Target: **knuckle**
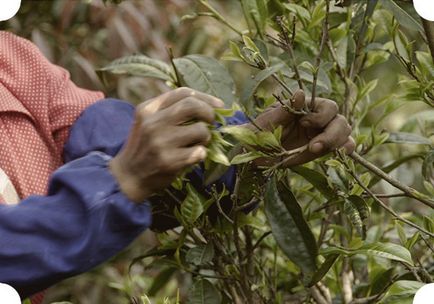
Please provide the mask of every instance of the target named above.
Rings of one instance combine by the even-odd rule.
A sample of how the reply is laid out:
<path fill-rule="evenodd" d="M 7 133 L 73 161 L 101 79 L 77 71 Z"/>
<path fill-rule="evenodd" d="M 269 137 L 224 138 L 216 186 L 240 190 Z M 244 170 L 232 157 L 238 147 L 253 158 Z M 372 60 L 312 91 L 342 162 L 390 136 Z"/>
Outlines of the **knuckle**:
<path fill-rule="evenodd" d="M 196 98 L 190 97 L 186 97 L 182 102 L 182 106 L 191 110 L 194 110 L 201 106 L 201 104 Z"/>
<path fill-rule="evenodd" d="M 142 103 L 144 104 L 141 104 L 136 107 L 136 112 L 135 110 L 136 116 L 137 118 L 142 120 L 147 116 L 150 114 L 151 114 L 149 109 L 148 104 Z"/>
<path fill-rule="evenodd" d="M 141 133 L 144 135 L 150 136 L 149 135 L 154 133 L 155 131 L 155 126 L 154 124 L 147 121 L 143 121 L 141 125 Z"/>
<path fill-rule="evenodd" d="M 173 91 L 177 94 L 181 94 L 179 95 L 185 96 L 192 95 L 193 91 L 193 90 L 187 87 L 180 87 L 176 89 Z"/>

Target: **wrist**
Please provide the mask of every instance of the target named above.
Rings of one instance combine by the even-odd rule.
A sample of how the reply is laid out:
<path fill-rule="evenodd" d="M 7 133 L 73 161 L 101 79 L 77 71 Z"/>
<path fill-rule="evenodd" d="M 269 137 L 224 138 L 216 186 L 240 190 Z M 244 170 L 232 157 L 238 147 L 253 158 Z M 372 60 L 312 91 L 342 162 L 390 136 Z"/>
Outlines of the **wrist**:
<path fill-rule="evenodd" d="M 109 163 L 109 168 L 111 173 L 115 178 L 117 182 L 122 193 L 130 200 L 135 203 L 141 203 L 152 195 L 151 191 L 142 185 L 142 183 L 132 174 L 127 171 L 123 165 L 119 157 L 114 157 Z"/>

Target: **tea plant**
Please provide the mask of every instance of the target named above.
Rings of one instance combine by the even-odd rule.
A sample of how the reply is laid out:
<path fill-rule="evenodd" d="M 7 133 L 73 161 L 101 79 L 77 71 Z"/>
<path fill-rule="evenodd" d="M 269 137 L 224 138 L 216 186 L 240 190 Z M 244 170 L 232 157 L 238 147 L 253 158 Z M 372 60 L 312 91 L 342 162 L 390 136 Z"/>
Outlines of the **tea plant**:
<path fill-rule="evenodd" d="M 219 126 L 211 126 L 213 135 L 204 169 L 203 186 L 198 186 L 188 171 L 162 194 L 153 198 L 155 227 L 174 228 L 159 234 L 159 246 L 134 260 L 160 272 L 147 292 L 154 296 L 178 272 L 191 274 L 193 281 L 187 303 L 410 303 L 416 290 L 434 279 L 434 182 L 433 168 L 434 154 L 432 138 L 434 127 L 434 54 L 433 23 L 419 22 L 404 1 L 380 0 L 355 1 L 303 0 L 294 1 L 272 0 L 240 0 L 240 12 L 244 17 L 244 23 L 233 23 L 220 12 L 212 1 L 198 0 L 198 11 L 184 17 L 185 23 L 198 18 L 213 18 L 231 33 L 227 51 L 220 59 L 194 54 L 172 59 L 169 64 L 140 54 L 119 59 L 98 71 L 103 79 L 110 74 L 124 74 L 161 79 L 170 87 L 187 86 L 216 96 L 225 101 L 228 109 L 216 111 Z M 343 115 L 351 122 L 357 146 L 356 152 L 349 155 L 340 150 L 302 166 L 287 168 L 283 165 L 307 147 L 286 151 L 281 144 L 281 128 L 269 131 L 226 125 L 225 120 L 239 110 L 245 112 L 254 127 L 254 117 L 273 103 L 280 103 L 296 116 L 305 115 L 311 108 L 298 108 L 292 103 L 296 90 L 303 90 L 314 101 L 319 96 L 336 100 Z M 408 116 L 398 132 L 383 129 L 392 113 L 412 102 L 422 110 Z M 237 71 L 229 72 L 225 66 L 231 61 L 252 76 L 243 82 L 236 81 Z M 233 189 L 218 179 L 227 171 L 236 167 Z M 257 158 L 281 159 L 263 167 L 254 163 Z M 381 73 L 393 79 L 379 79 L 380 69 L 391 69 L 394 73 Z"/>

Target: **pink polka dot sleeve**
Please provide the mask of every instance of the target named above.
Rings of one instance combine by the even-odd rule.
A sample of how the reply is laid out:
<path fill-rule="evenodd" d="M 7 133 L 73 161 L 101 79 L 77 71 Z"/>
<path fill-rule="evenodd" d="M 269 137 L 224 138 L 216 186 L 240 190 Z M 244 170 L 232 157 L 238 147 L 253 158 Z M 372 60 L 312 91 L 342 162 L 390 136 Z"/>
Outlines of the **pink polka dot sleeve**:
<path fill-rule="evenodd" d="M 68 136 L 69 128 L 85 108 L 96 101 L 103 98 L 103 93 L 80 89 L 70 80 L 69 73 L 61 67 L 51 64 L 31 42 L 4 31 L 0 31 L 0 134 L 2 141 L 0 148 L 0 168 L 4 170 L 11 180 L 21 198 L 25 197 L 31 194 L 45 194 L 46 188 L 50 174 L 63 163 L 62 158 L 63 146 Z"/>

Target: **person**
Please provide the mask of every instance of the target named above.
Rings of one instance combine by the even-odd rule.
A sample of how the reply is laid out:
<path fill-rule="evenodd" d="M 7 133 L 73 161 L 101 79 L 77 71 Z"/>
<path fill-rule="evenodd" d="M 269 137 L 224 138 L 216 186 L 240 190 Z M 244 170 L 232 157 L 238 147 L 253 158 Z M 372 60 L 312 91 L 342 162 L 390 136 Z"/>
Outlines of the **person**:
<path fill-rule="evenodd" d="M 0 204 L 0 282 L 13 286 L 23 299 L 61 280 L 89 270 L 122 250 L 152 224 L 158 226 L 158 222 L 152 223 L 151 200 L 152 195 L 169 186 L 176 176 L 185 169 L 201 162 L 206 158 L 206 146 L 210 139 L 210 132 L 207 125 L 214 122 L 214 108 L 223 107 L 223 102 L 217 98 L 188 88 L 175 89 L 144 102 L 135 107 L 126 102 L 114 99 L 104 99 L 101 93 L 80 89 L 71 82 L 66 71 L 48 62 L 32 43 L 7 32 L 0 32 L 0 133 L 2 137 L 0 148 L 0 165 L 16 189 L 20 204 Z M 309 148 L 287 165 L 305 163 L 342 146 L 349 153 L 354 150 L 354 142 L 350 135 L 351 128 L 345 118 L 339 114 L 336 102 L 317 97 L 313 111 L 300 119 L 278 105 L 272 107 L 257 117 L 255 123 L 265 129 L 283 125 L 283 144 L 288 150 L 307 144 Z M 228 120 L 228 124 L 249 124 L 243 114 L 239 112 Z M 230 184 L 233 180 L 234 171 L 232 167 L 218 182 Z M 304 94 L 298 93 L 299 104 L 305 102 Z M 193 120 L 198 122 L 187 125 L 183 123 Z"/>

